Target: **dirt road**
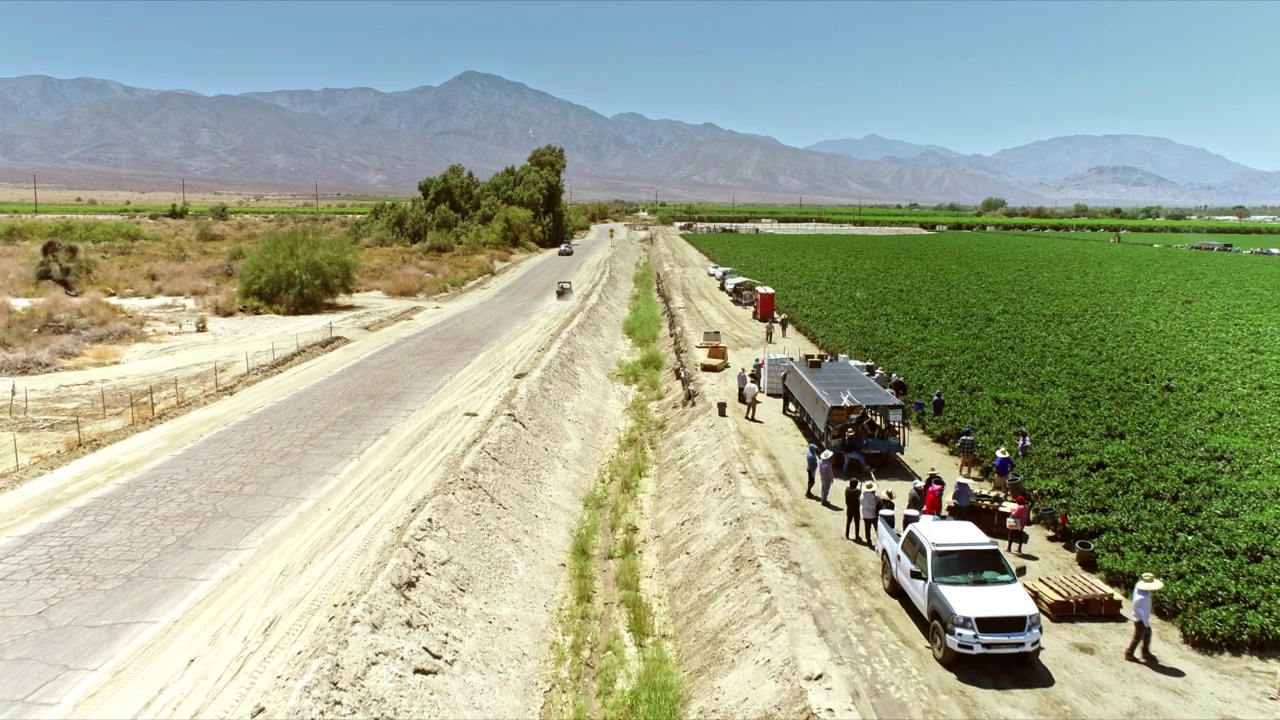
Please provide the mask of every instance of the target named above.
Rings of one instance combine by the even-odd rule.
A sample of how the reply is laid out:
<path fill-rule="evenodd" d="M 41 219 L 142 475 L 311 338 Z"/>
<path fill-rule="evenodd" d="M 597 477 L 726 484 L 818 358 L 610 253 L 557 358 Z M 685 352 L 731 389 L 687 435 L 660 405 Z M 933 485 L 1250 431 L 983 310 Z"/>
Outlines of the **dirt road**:
<path fill-rule="evenodd" d="M 424 486 L 437 481 L 440 465 L 485 424 L 512 377 L 545 347 L 553 329 L 571 315 L 574 302 L 556 303 L 554 282 L 572 276 L 579 285 L 598 273 L 608 241 L 598 228 L 571 259 L 552 256 L 525 263 L 489 286 L 389 330 L 373 342 L 345 347 L 294 373 L 266 381 L 227 401 L 196 412 L 83 459 L 0 498 L 4 536 L 0 555 L 0 715 L 9 716 L 62 715 L 210 715 L 237 704 L 287 643 L 316 621 L 319 610 L 378 566 L 371 555 L 382 551 Z"/>
<path fill-rule="evenodd" d="M 734 307 L 706 273 L 708 261 L 670 229 L 658 231 L 658 267 L 673 294 L 691 348 L 704 329 L 720 329 L 730 347 L 731 370 L 717 374 L 702 373 L 695 379 L 703 397 L 696 409 L 673 421 L 657 474 L 671 478 L 657 496 L 657 515 L 678 649 L 691 681 L 691 716 L 814 714 L 820 717 L 1030 717 L 1075 718 L 1157 717 L 1210 718 L 1280 716 L 1280 705 L 1268 698 L 1276 682 L 1277 661 L 1196 654 L 1179 643 L 1175 628 L 1157 620 L 1154 647 L 1162 662 L 1152 666 L 1124 662 L 1122 653 L 1131 631 L 1127 623 L 1047 623 L 1041 662 L 1030 664 L 1018 658 L 962 659 L 949 670 L 932 661 L 921 621 L 908 606 L 883 594 L 878 583 L 878 556 L 869 546 L 844 540 L 843 481 L 837 480 L 831 499 L 840 510 L 831 510 L 805 498 L 804 452 L 808 442 L 795 421 L 780 414 L 780 399 L 768 398 L 757 411 L 761 423 L 746 422 L 736 401 L 736 370 L 765 352 L 763 326 L 751 320 L 750 311 Z M 917 433 L 899 470 L 877 474 L 882 488 L 893 488 L 902 499 L 911 479 L 936 465 L 949 481 L 956 475 L 955 457 Z M 1072 556 L 1034 529 L 1027 556 L 1009 559 L 1029 567 L 1028 578 L 1078 571 Z M 768 350 L 795 355 L 814 346 L 794 331 L 785 340 L 778 336 Z M 715 401 L 728 402 L 729 418 L 715 417 Z"/>

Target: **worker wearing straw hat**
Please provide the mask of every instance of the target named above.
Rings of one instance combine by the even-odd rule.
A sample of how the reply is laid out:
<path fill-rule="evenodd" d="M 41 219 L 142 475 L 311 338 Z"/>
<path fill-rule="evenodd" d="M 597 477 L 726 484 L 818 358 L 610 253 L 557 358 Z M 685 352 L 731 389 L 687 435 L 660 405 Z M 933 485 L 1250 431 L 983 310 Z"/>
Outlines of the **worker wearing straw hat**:
<path fill-rule="evenodd" d="M 1150 652 L 1150 646 L 1152 634 L 1150 623 L 1151 619 L 1151 593 L 1164 588 L 1164 583 L 1151 573 L 1143 573 L 1134 588 L 1132 599 L 1132 619 L 1134 626 L 1134 633 L 1130 643 L 1125 653 L 1125 660 L 1137 662 L 1135 651 L 1141 642 L 1143 659 L 1150 662 L 1156 662 L 1157 658 Z"/>

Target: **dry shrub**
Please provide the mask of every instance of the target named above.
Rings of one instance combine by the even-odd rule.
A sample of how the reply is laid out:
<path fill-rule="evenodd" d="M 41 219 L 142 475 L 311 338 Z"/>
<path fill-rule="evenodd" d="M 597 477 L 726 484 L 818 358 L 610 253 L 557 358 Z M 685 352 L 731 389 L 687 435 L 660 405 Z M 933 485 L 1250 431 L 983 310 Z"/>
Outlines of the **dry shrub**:
<path fill-rule="evenodd" d="M 438 278 L 432 277 L 424 278 L 422 289 L 422 294 L 429 296 L 437 295 L 448 289 L 448 284 Z"/>
<path fill-rule="evenodd" d="M 227 289 L 217 295 L 208 297 L 202 298 L 199 303 L 202 308 L 220 317 L 229 317 L 238 313 L 240 304 L 234 291 L 235 290 Z"/>
<path fill-rule="evenodd" d="M 380 283 L 379 288 L 384 294 L 394 297 L 409 297 L 416 296 L 423 288 L 423 277 L 421 272 L 411 267 L 401 267 L 393 272 Z"/>
<path fill-rule="evenodd" d="M 450 273 L 449 267 L 445 262 L 434 259 L 429 259 L 421 262 L 421 267 L 426 275 L 436 278 L 440 278 L 447 277 Z"/>
<path fill-rule="evenodd" d="M 505 250 L 490 250 L 488 253 L 489 260 L 494 263 L 502 263 L 509 262 L 512 256 L 511 253 Z"/>

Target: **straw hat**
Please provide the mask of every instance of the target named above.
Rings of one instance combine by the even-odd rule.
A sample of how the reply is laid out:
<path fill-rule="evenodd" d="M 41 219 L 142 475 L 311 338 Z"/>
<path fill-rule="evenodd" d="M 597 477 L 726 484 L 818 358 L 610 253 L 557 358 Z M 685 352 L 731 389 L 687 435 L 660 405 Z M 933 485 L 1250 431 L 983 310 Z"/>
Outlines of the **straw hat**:
<path fill-rule="evenodd" d="M 1159 580 L 1151 573 L 1143 573 L 1140 579 L 1136 584 L 1136 589 L 1146 591 L 1156 591 L 1162 589 L 1164 585 L 1163 581 Z"/>
<path fill-rule="evenodd" d="M 829 450 L 826 450 L 821 454 L 820 458 L 824 460 L 829 459 L 833 456 L 833 452 Z"/>
<path fill-rule="evenodd" d="M 924 484 L 922 480 L 918 479 L 916 479 L 913 483 L 913 487 L 916 488 L 923 488 Z"/>
<path fill-rule="evenodd" d="M 861 488 L 865 492 L 874 492 L 878 489 L 878 485 L 873 481 L 866 481 Z"/>
<path fill-rule="evenodd" d="M 996 456 L 1000 458 L 1005 458 L 1009 457 L 1009 453 L 1005 448 L 1001 447 L 996 451 Z"/>
<path fill-rule="evenodd" d="M 957 484 L 963 484 L 969 487 L 970 483 L 970 479 L 960 476 L 953 481 Z"/>

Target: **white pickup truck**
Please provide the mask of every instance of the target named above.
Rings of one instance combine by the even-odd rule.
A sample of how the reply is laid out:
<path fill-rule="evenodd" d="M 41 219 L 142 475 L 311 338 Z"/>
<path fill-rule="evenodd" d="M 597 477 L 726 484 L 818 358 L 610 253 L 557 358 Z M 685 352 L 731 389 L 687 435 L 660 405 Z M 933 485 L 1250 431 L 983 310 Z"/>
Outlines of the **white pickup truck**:
<path fill-rule="evenodd" d="M 926 515 L 899 535 L 885 517 L 878 520 L 877 548 L 881 556 L 881 579 L 883 590 L 892 595 L 903 591 L 928 623 L 928 637 L 935 660 L 946 666 L 959 654 L 1024 654 L 1035 660 L 1041 651 L 1041 620 L 1038 609 L 1018 579 L 1026 568 L 1012 569 L 995 541 L 969 522 L 936 519 Z"/>

